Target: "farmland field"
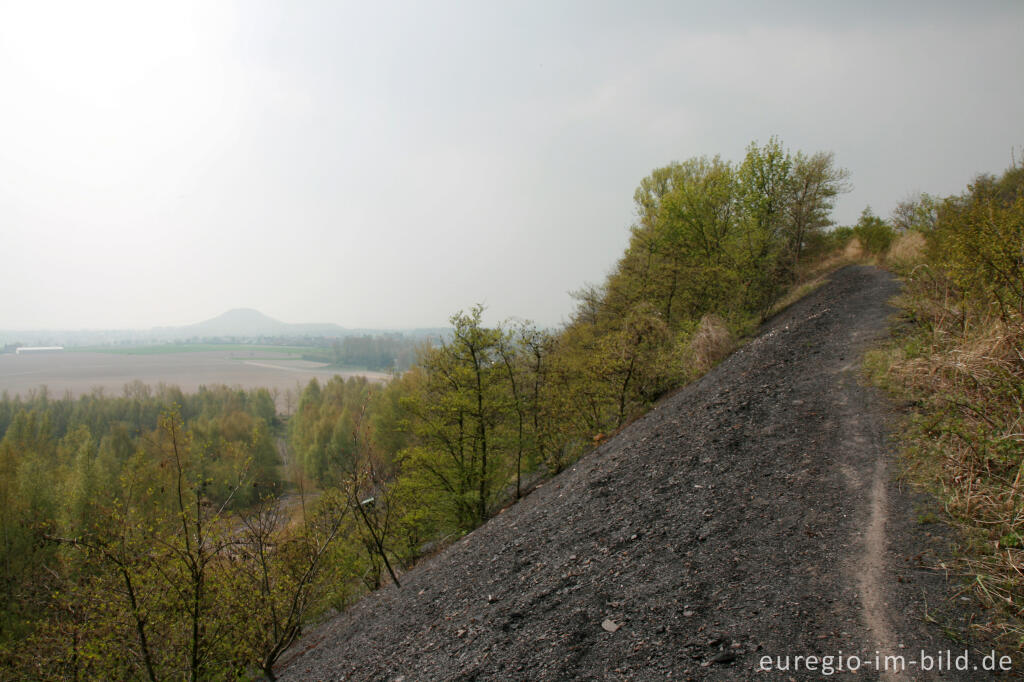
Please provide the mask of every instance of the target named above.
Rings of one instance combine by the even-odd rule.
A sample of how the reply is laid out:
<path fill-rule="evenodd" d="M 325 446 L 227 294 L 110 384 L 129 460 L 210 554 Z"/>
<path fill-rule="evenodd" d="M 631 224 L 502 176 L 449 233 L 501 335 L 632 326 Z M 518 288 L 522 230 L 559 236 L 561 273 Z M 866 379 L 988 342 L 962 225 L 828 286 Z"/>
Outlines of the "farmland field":
<path fill-rule="evenodd" d="M 188 353 L 214 351 L 237 351 L 242 355 L 251 351 L 266 351 L 272 355 L 282 355 L 297 356 L 321 349 L 313 347 L 257 345 L 249 344 L 166 343 L 165 344 L 117 346 L 78 347 L 70 349 L 70 352 L 91 352 L 107 354 L 128 355 L 143 355 Z"/>
<path fill-rule="evenodd" d="M 384 380 L 388 375 L 379 372 L 338 370 L 322 364 L 298 359 L 294 349 L 269 347 L 210 347 L 218 350 L 192 350 L 185 352 L 162 351 L 135 354 L 85 351 L 69 351 L 33 354 L 0 354 L 0 393 L 25 396 L 44 387 L 52 397 L 59 398 L 69 394 L 74 398 L 101 388 L 105 395 L 121 395 L 126 384 L 137 381 L 154 386 L 161 383 L 178 386 L 185 393 L 195 392 L 202 386 L 223 384 L 234 387 L 278 389 L 278 409 L 289 409 L 285 396 L 316 377 L 322 384 L 338 373 L 343 376 L 363 375 L 373 380 Z"/>

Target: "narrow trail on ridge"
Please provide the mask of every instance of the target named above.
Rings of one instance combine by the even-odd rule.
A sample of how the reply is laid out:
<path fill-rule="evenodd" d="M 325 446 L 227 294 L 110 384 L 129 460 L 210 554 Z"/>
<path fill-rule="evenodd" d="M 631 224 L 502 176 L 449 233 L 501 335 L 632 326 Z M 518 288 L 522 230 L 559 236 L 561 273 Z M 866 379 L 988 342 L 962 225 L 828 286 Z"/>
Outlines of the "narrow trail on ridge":
<path fill-rule="evenodd" d="M 886 429 L 892 410 L 882 395 L 862 382 L 859 370 L 863 351 L 886 335 L 898 283 L 887 272 L 853 265 L 832 275 L 829 282 L 767 323 L 760 334 L 700 380 L 682 389 L 571 468 L 446 550 L 405 574 L 401 588 L 382 589 L 306 636 L 280 670 L 283 679 L 449 680 L 564 679 L 821 679 L 824 657 L 860 660 L 857 679 L 978 679 L 979 674 L 921 671 L 921 653 L 964 652 L 927 621 L 959 616 L 942 576 L 924 567 L 937 563 L 948 544 L 941 530 L 917 523 L 915 498 L 894 483 L 895 462 Z M 794 656 L 818 656 L 815 670 L 793 669 Z M 904 657 L 905 671 L 882 671 L 886 655 Z M 761 671 L 766 656 L 771 672 Z"/>

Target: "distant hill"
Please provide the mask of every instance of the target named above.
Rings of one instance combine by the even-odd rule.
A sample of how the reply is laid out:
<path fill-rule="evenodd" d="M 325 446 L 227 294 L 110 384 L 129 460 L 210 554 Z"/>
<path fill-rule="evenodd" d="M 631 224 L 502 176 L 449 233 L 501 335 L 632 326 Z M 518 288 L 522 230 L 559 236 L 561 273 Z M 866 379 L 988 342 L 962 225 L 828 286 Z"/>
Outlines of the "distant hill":
<path fill-rule="evenodd" d="M 190 338 L 227 337 L 277 337 L 300 336 L 342 337 L 352 334 L 352 331 L 331 323 L 316 323 L 294 324 L 282 322 L 253 309 L 241 308 L 228 311 L 216 317 L 191 325 L 179 327 L 159 327 L 152 330 L 154 335 L 162 337 Z"/>

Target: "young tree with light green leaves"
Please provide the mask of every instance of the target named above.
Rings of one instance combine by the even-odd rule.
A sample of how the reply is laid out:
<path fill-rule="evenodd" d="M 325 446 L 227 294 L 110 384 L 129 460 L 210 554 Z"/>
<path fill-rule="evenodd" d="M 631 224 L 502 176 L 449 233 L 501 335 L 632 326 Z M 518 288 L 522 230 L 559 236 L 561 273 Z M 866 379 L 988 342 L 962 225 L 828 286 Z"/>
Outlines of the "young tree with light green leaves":
<path fill-rule="evenodd" d="M 425 378 L 417 392 L 406 400 L 405 407 L 411 416 L 411 428 L 419 443 L 405 453 L 403 469 L 440 500 L 452 525 L 463 530 L 471 529 L 487 519 L 508 477 L 508 456 L 503 446 L 502 429 L 507 428 L 509 401 L 498 350 L 502 333 L 500 329 L 490 329 L 482 326 L 482 306 L 476 306 L 468 313 L 460 313 L 450 318 L 453 326 L 452 338 L 439 347 L 426 351 L 420 362 Z"/>

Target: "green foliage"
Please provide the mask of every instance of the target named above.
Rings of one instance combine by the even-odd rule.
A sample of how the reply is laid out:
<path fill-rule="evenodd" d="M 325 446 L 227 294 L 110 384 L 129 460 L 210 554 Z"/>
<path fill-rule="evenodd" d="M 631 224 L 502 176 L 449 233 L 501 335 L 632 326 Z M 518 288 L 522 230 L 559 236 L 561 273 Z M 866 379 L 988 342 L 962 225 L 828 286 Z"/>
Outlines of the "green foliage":
<path fill-rule="evenodd" d="M 942 200 L 922 192 L 917 196 L 900 202 L 893 211 L 891 221 L 896 232 L 903 233 L 914 231 L 924 234 L 929 234 L 935 229 Z"/>
<path fill-rule="evenodd" d="M 226 574 L 230 581 L 223 605 L 233 624 L 232 638 L 243 660 L 273 678 L 273 665 L 297 638 L 308 619 L 322 611 L 327 604 L 342 606 L 353 592 L 351 576 L 357 572 L 351 555 L 338 550 L 340 538 L 351 530 L 352 519 L 345 501 L 332 491 L 321 496 L 298 524 L 293 525 L 287 512 L 273 500 L 264 499 L 241 517 L 241 538 L 230 560 L 232 570 Z"/>
<path fill-rule="evenodd" d="M 564 389 L 552 408 L 561 423 L 570 425 L 562 445 L 591 441 L 620 426 L 690 374 L 684 360 L 696 323 L 709 314 L 726 320 L 734 333 L 745 329 L 768 313 L 786 286 L 794 281 L 807 254 L 819 254 L 833 248 L 823 230 L 832 223 L 828 216 L 837 194 L 845 189 L 846 171 L 835 167 L 831 153 L 789 154 L 775 137 L 762 147 L 752 143 L 738 166 L 718 158 L 698 158 L 657 169 L 640 183 L 635 195 L 638 217 L 626 252 L 604 284 L 577 292 L 577 315 L 558 338 L 551 365 Z"/>
<path fill-rule="evenodd" d="M 838 226 L 821 236 L 821 250 L 825 252 L 839 250 L 846 246 L 855 235 L 855 229 L 850 226 Z"/>
<path fill-rule="evenodd" d="M 981 176 L 970 186 L 968 194 L 961 197 L 947 199 L 942 206 L 934 229 L 931 234 L 933 254 L 961 291 L 979 305 L 993 305 L 1004 319 L 1024 317 L 1024 172 L 1015 168 L 998 180 L 990 176 Z"/>
<path fill-rule="evenodd" d="M 96 448 L 87 428 L 81 425 L 59 442 L 54 455 L 72 463 L 65 486 L 69 502 L 60 513 L 39 521 L 31 529 L 31 546 L 38 547 L 32 559 L 45 559 L 46 568 L 24 564 L 25 579 L 10 586 L 39 584 L 36 593 L 17 592 L 15 601 L 24 611 L 8 610 L 4 637 L 20 637 L 19 647 L 2 646 L 4 667 L 20 676 L 121 679 L 201 679 L 250 678 L 256 669 L 272 676 L 274 664 L 311 617 L 354 591 L 354 580 L 338 570 L 350 566 L 333 547 L 341 534 L 353 530 L 347 503 L 325 492 L 296 523 L 276 498 L 263 497 L 234 515 L 237 497 L 252 489 L 250 459 L 224 453 L 239 448 L 251 417 L 235 411 L 218 424 L 211 423 L 187 429 L 178 414 L 162 416 L 156 429 L 140 440 L 138 449 L 124 462 L 116 489 L 99 494 L 102 479 L 96 475 Z M 4 440 L 9 445 L 20 445 L 13 437 L 30 435 L 31 418 L 25 416 Z M 266 428 L 259 419 L 253 429 Z"/>
<path fill-rule="evenodd" d="M 868 253 L 875 255 L 881 255 L 887 251 L 895 236 L 895 232 L 890 224 L 877 216 L 871 211 L 870 207 L 866 207 L 862 212 L 857 224 L 853 228 L 854 234 Z"/>
<path fill-rule="evenodd" d="M 120 443 L 134 438 L 141 432 L 155 429 L 160 414 L 172 409 L 178 410 L 185 421 L 189 422 L 198 417 L 216 418 L 231 412 L 243 412 L 263 420 L 269 428 L 280 426 L 272 393 L 264 388 L 249 391 L 223 386 L 202 386 L 196 393 L 185 395 L 178 387 L 161 384 L 154 388 L 135 380 L 126 385 L 121 396 L 107 395 L 101 388 L 75 399 L 67 397 L 55 401 L 43 390 L 25 397 L 11 397 L 5 393 L 0 399 L 0 439 L 10 430 L 18 413 L 35 414 L 37 419 L 46 419 L 46 436 L 58 440 L 79 426 L 86 426 L 95 439 L 102 441 L 107 435 L 116 433 Z"/>
<path fill-rule="evenodd" d="M 356 368 L 374 371 L 403 371 L 409 368 L 414 361 L 420 346 L 427 342 L 421 338 L 408 337 L 400 333 L 389 333 L 376 335 L 349 336 L 335 341 L 327 348 L 303 353 L 304 359 L 329 363 L 337 367 Z"/>
<path fill-rule="evenodd" d="M 321 485 L 327 485 L 336 480 L 339 471 L 343 470 L 354 452 L 353 434 L 356 417 L 362 413 L 366 407 L 381 390 L 380 385 L 372 384 L 362 377 L 351 377 L 346 380 L 339 376 L 334 376 L 322 388 L 317 380 L 311 380 L 302 393 L 297 411 L 292 417 L 289 424 L 290 445 L 300 461 L 305 475 Z M 366 418 L 371 419 L 373 415 L 372 409 Z"/>
<path fill-rule="evenodd" d="M 787 250 L 794 269 L 798 268 L 807 256 L 818 257 L 836 249 L 826 242 L 824 230 L 833 224 L 830 215 L 839 194 L 849 190 L 848 171 L 834 166 L 834 155 L 830 152 L 817 152 L 808 156 L 799 151 L 793 159 L 793 172 L 790 181 L 791 197 L 787 207 L 788 219 L 784 226 Z"/>
<path fill-rule="evenodd" d="M 412 416 L 412 429 L 420 444 L 407 452 L 406 469 L 416 477 L 424 488 L 445 492 L 446 515 L 457 528 L 469 530 L 488 518 L 507 474 L 501 431 L 506 428 L 507 400 L 498 350 L 502 331 L 483 327 L 481 322 L 482 308 L 477 306 L 468 313 L 461 313 L 450 318 L 453 326 L 452 340 L 425 352 L 420 360 L 425 376 L 418 392 L 408 397 L 405 407 Z"/>
<path fill-rule="evenodd" d="M 271 426 L 254 412 L 270 417 L 269 393 L 210 388 L 187 398 L 185 407 L 193 416 L 188 424 L 155 418 L 165 401 L 181 392 L 132 384 L 119 399 L 97 393 L 77 399 L 52 400 L 43 392 L 25 400 L 3 397 L 4 412 L 14 413 L 0 441 L 0 562 L 6 599 L 0 617 L 0 648 L 15 652 L 14 642 L 30 638 L 46 654 L 22 659 L 12 652 L 2 665 L 28 674 L 44 664 L 50 675 L 117 677 L 147 676 L 143 660 L 126 654 L 123 643 L 138 635 L 131 625 L 129 592 L 133 591 L 153 628 L 181 628 L 182 607 L 166 599 L 184 575 L 172 562 L 184 558 L 182 523 L 204 518 L 203 527 L 216 534 L 225 530 L 227 512 L 279 491 L 278 455 Z M 162 630 L 150 664 L 168 670 L 189 671 L 180 660 L 185 634 Z M 180 463 L 185 489 L 197 503 L 183 516 L 168 475 Z M 214 603 L 227 597 L 217 588 L 220 562 L 215 560 L 202 579 L 214 581 L 201 589 Z M 180 447 L 174 460 L 166 438 L 169 427 Z M 153 592 L 163 579 L 164 595 Z M 208 656 L 230 656 L 222 651 Z"/>

